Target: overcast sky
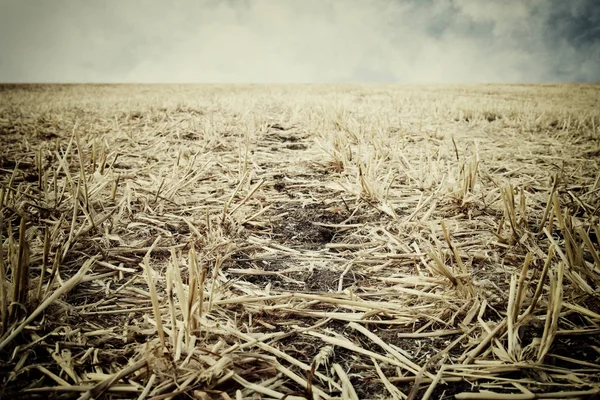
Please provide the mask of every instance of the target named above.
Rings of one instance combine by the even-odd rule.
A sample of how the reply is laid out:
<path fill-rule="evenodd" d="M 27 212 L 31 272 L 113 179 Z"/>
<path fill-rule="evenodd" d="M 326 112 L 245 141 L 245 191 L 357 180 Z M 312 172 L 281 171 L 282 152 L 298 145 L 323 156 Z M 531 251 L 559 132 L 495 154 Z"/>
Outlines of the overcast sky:
<path fill-rule="evenodd" d="M 600 0 L 183 0 L 0 0 L 0 82 L 222 82 L 237 83 L 324 82 L 600 82 Z"/>

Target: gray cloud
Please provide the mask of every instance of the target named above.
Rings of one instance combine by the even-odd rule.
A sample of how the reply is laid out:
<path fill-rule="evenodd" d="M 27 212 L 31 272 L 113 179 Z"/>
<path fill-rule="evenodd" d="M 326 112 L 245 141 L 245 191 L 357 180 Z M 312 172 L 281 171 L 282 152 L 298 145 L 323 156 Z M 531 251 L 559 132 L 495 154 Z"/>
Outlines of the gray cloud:
<path fill-rule="evenodd" d="M 380 82 L 493 82 L 600 81 L 600 8 L 595 0 L 325 0 L 194 0 L 166 2 L 159 0 L 52 0 L 0 0 L 0 81 L 85 82 Z"/>

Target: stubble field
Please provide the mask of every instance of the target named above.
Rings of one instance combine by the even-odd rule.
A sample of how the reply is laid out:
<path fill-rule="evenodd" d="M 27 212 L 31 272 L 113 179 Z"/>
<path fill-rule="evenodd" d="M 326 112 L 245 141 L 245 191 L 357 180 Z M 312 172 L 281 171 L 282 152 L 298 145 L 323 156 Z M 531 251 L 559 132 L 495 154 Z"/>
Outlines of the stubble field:
<path fill-rule="evenodd" d="M 345 86 L 5 85 L 0 87 L 0 398 L 154 399 L 384 399 L 510 399 L 590 398 L 600 395 L 600 85 Z"/>

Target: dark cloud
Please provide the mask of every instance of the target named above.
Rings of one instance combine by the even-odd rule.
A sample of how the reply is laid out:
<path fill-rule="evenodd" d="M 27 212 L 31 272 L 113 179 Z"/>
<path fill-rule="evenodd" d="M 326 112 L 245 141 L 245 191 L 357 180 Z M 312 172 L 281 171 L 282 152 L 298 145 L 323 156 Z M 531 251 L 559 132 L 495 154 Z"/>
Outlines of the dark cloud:
<path fill-rule="evenodd" d="M 580 49 L 600 45 L 600 4 L 595 0 L 588 0 L 584 1 L 564 2 L 558 2 L 549 15 L 546 23 L 546 27 L 556 41 L 565 40 L 568 44 L 576 49 Z"/>
<path fill-rule="evenodd" d="M 554 81 L 587 82 L 600 80 L 600 9 L 597 0 L 234 0 L 187 0 L 168 2 L 157 0 L 52 0 L 0 0 L 0 81 L 153 82 L 340 82 L 355 81 L 388 82 L 528 82 Z"/>

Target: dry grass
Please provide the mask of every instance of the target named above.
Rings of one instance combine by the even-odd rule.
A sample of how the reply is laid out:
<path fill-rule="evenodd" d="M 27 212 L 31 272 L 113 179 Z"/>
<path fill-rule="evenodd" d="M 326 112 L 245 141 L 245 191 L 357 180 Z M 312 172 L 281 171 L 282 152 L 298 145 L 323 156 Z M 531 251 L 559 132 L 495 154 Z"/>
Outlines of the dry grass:
<path fill-rule="evenodd" d="M 365 399 L 517 399 L 590 398 L 600 393 L 600 111 L 600 87 L 588 85 L 510 86 L 73 86 L 1 86 L 0 91 L 0 318 L 0 397 L 144 399 L 192 398 Z"/>

